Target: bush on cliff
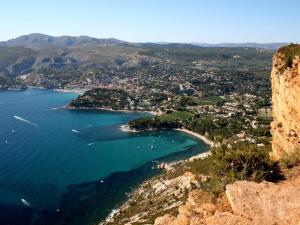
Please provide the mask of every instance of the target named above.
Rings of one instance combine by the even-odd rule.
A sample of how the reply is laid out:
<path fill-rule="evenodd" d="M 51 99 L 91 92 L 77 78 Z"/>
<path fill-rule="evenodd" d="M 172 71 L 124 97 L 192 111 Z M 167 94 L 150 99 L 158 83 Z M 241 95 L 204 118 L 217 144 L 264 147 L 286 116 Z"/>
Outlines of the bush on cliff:
<path fill-rule="evenodd" d="M 293 63 L 293 58 L 294 60 L 295 56 L 300 56 L 300 45 L 291 43 L 290 45 L 284 46 L 277 51 L 285 56 L 285 60 L 286 68 L 289 67 L 291 68 Z"/>
<path fill-rule="evenodd" d="M 204 188 L 212 193 L 217 194 L 221 192 L 225 189 L 225 185 L 233 182 L 237 180 L 261 181 L 264 180 L 271 181 L 275 181 L 282 178 L 279 163 L 270 159 L 269 154 L 269 149 L 265 147 L 257 147 L 257 145 L 246 143 L 240 143 L 232 146 L 222 145 L 213 149 L 211 157 L 212 161 L 212 165 L 211 178 L 204 184 Z"/>

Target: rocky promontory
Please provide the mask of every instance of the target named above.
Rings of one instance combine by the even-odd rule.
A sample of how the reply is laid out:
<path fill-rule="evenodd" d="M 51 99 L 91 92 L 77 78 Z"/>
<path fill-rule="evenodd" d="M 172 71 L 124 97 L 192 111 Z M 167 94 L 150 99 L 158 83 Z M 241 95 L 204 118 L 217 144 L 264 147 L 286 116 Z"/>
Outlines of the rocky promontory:
<path fill-rule="evenodd" d="M 228 225 L 295 225 L 299 225 L 300 217 L 300 197 L 298 193 L 300 192 L 300 178 L 297 176 L 286 181 L 281 182 L 277 184 L 269 182 L 265 182 L 258 183 L 246 181 L 238 181 L 232 184 L 226 185 L 226 196 L 218 199 L 213 202 L 203 202 L 203 192 L 196 190 L 190 192 L 187 202 L 179 207 L 177 216 L 167 214 L 155 220 L 155 225 Z M 298 167 L 295 171 L 299 170 Z"/>
<path fill-rule="evenodd" d="M 286 157 L 289 155 L 300 153 L 300 45 L 291 45 L 280 48 L 273 58 L 273 67 L 271 75 L 272 85 L 272 103 L 273 111 L 272 134 L 273 138 L 272 145 L 274 157 L 278 159 Z"/>

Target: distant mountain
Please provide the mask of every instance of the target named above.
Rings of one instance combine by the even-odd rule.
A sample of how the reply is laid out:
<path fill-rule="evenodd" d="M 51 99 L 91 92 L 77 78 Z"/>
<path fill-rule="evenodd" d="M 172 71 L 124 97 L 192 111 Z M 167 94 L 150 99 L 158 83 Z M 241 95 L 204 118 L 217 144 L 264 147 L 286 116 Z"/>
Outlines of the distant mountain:
<path fill-rule="evenodd" d="M 63 47 L 67 47 L 96 45 L 103 46 L 116 45 L 127 44 L 127 42 L 112 38 L 104 39 L 99 39 L 86 36 L 81 36 L 77 37 L 71 36 L 64 36 L 56 37 L 48 35 L 36 33 L 27 35 L 21 36 L 15 39 L 7 40 L 9 41 L 0 42 L 0 46 L 13 47 L 23 47 L 36 49 L 40 48 Z"/>
<path fill-rule="evenodd" d="M 34 33 L 6 41 L 0 43 L 0 77 L 14 77 L 25 74 L 37 74 L 42 73 L 46 70 L 54 72 L 67 70 L 75 72 L 81 69 L 105 66 L 116 67 L 134 67 L 142 65 L 154 65 L 168 63 L 176 63 L 177 65 L 190 64 L 195 61 L 204 60 L 208 61 L 215 60 L 223 61 L 232 59 L 238 56 L 240 59 L 253 61 L 266 59 L 271 61 L 271 57 L 272 51 L 282 45 L 281 43 L 267 44 L 248 43 L 242 44 L 223 44 L 175 43 L 135 43 L 127 42 L 111 38 L 107 39 L 99 39 L 86 36 L 81 36 L 77 37 L 71 36 L 66 36 L 56 37 L 43 34 Z M 267 50 L 258 52 L 258 48 Z"/>
<path fill-rule="evenodd" d="M 53 48 L 53 47 L 60 48 L 74 47 L 95 46 L 107 46 L 128 45 L 140 47 L 155 47 L 164 46 L 172 48 L 193 47 L 226 47 L 231 48 L 238 47 L 257 48 L 275 50 L 289 43 L 221 43 L 217 44 L 199 43 L 171 43 L 165 42 L 133 43 L 124 41 L 112 38 L 102 39 L 95 38 L 87 36 L 64 36 L 56 37 L 48 35 L 37 33 L 32 33 L 32 34 L 20 36 L 20 37 L 6 41 L 0 42 L 0 46 L 11 47 L 22 47 L 34 49 Z"/>
<path fill-rule="evenodd" d="M 191 43 L 191 44 L 203 47 L 227 47 L 231 48 L 236 47 L 255 48 L 266 49 L 272 50 L 276 50 L 283 46 L 287 45 L 289 43 L 222 43 L 216 44 L 198 43 Z"/>

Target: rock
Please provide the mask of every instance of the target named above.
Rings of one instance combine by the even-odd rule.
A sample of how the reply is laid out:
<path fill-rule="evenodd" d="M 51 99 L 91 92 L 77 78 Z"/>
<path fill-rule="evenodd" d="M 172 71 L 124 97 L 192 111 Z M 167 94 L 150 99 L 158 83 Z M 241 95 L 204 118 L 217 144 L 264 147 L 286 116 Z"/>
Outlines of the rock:
<path fill-rule="evenodd" d="M 253 225 L 253 222 L 249 219 L 236 215 L 233 214 L 229 212 L 216 212 L 214 216 L 208 218 L 203 221 L 202 220 L 202 224 L 209 225 Z M 194 225 L 196 225 L 195 223 Z"/>
<path fill-rule="evenodd" d="M 183 214 L 178 214 L 177 218 L 169 225 L 189 225 L 190 221 L 190 217 L 187 216 Z"/>
<path fill-rule="evenodd" d="M 214 204 L 210 203 L 205 203 L 201 205 L 201 208 L 208 213 L 213 214 L 214 214 L 216 210 L 216 206 Z"/>
<path fill-rule="evenodd" d="M 192 211 L 190 210 L 192 210 L 192 206 L 188 204 L 184 205 L 179 206 L 178 210 L 179 214 L 183 215 L 187 217 L 190 217 L 192 215 Z"/>
<path fill-rule="evenodd" d="M 199 189 L 198 189 L 191 191 L 188 195 L 188 203 L 195 206 L 202 206 L 200 205 L 206 202 L 208 202 L 212 199 L 211 198 L 208 194 L 208 193 L 203 191 Z"/>
<path fill-rule="evenodd" d="M 169 214 L 165 214 L 164 216 L 156 218 L 155 221 L 154 225 L 164 225 L 171 224 L 175 219 L 175 217 Z"/>
<path fill-rule="evenodd" d="M 200 217 L 193 217 L 192 219 L 191 217 L 190 224 L 191 225 L 202 225 L 203 223 L 203 219 Z"/>
<path fill-rule="evenodd" d="M 273 138 L 272 145 L 274 158 L 279 159 L 300 150 L 300 79 L 300 60 L 298 56 L 295 57 L 293 61 L 292 68 L 286 68 L 286 60 L 284 55 L 280 49 L 273 57 L 273 66 L 271 74 L 272 86 L 272 109 L 273 121 L 271 125 L 271 130 Z M 298 44 L 296 46 L 290 48 L 300 48 Z"/>
<path fill-rule="evenodd" d="M 253 220 L 256 224 L 265 225 L 273 224 L 280 225 L 299 225 L 300 217 L 300 188 L 299 184 L 300 178 L 296 179 L 298 180 L 276 184 L 268 182 L 257 183 L 245 181 L 238 181 L 232 184 L 226 186 L 226 194 L 232 208 L 234 214 Z"/>

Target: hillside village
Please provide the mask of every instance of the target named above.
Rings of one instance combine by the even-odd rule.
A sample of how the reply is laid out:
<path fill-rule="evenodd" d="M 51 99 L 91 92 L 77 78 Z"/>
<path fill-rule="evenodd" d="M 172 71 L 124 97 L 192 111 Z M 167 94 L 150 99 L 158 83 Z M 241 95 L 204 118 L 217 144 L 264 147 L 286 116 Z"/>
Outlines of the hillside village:
<path fill-rule="evenodd" d="M 264 144 L 253 144 L 260 135 L 248 136 L 245 131 L 235 135 L 225 141 L 222 139 L 214 140 L 217 145 L 211 149 L 210 154 L 201 156 L 176 163 L 167 168 L 167 172 L 145 182 L 132 194 L 131 198 L 100 224 L 144 224 L 167 225 L 202 225 L 241 224 L 245 225 L 258 224 L 298 225 L 300 220 L 299 187 L 300 170 L 299 165 L 299 148 L 298 133 L 299 113 L 295 108 L 298 104 L 291 95 L 295 97 L 300 94 L 294 90 L 299 90 L 299 58 L 300 50 L 299 45 L 292 45 L 281 49 L 274 55 L 273 61 L 272 80 L 273 106 L 276 110 L 272 112 L 275 119 L 272 123 L 273 142 L 271 148 L 270 139 Z M 270 131 L 270 110 L 264 108 L 258 109 L 258 117 L 247 117 L 247 112 L 252 112 L 255 95 L 231 95 L 229 99 L 238 101 L 242 98 L 245 102 L 243 106 L 238 107 L 237 102 L 224 103 L 221 110 L 211 106 L 206 106 L 209 110 L 214 110 L 213 115 L 223 110 L 230 112 L 223 116 L 230 121 L 230 113 L 240 113 L 245 120 L 242 126 L 244 130 L 265 128 L 265 131 Z M 286 108 L 278 110 L 279 105 Z M 279 79 L 283 79 L 279 86 Z M 238 138 L 230 141 L 234 136 Z M 217 123 L 218 117 L 213 120 Z"/>

